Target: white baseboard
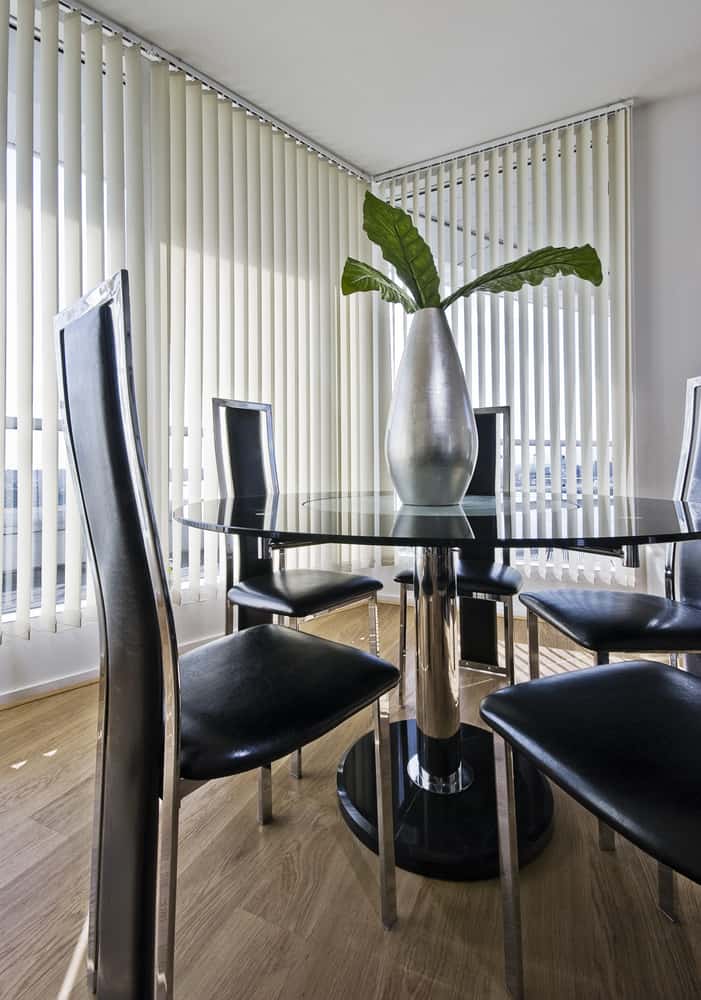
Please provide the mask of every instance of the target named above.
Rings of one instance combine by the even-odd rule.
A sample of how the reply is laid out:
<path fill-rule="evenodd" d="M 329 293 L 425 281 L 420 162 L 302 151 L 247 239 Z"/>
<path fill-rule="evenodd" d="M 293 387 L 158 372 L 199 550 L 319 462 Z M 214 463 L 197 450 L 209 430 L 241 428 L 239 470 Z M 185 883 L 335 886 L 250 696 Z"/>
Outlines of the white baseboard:
<path fill-rule="evenodd" d="M 0 693 L 0 711 L 17 706 L 24 703 L 37 700 L 68 690 L 94 683 L 98 680 L 99 672 L 98 666 L 90 669 L 59 677 L 48 681 L 27 685 L 5 693 Z"/>
<path fill-rule="evenodd" d="M 26 685 L 4 693 L 0 693 L 0 711 L 43 698 L 90 684 L 96 683 L 99 677 L 99 668 L 96 666 L 89 669 L 58 677 L 48 681 Z M 179 652 L 183 654 L 205 643 L 220 638 L 223 633 L 217 633 L 188 641 L 180 645 Z"/>

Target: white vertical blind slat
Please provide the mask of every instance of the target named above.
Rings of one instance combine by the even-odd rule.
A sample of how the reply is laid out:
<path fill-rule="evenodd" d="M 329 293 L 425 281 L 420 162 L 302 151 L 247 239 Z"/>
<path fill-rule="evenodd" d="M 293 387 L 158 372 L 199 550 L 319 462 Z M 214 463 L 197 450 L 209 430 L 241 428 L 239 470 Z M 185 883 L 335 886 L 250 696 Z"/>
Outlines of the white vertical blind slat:
<path fill-rule="evenodd" d="M 170 199 L 169 212 L 170 234 L 170 292 L 169 311 L 170 333 L 170 427 L 171 502 L 174 508 L 179 507 L 184 499 L 185 438 L 185 357 L 186 201 L 186 130 L 185 75 L 178 72 L 169 75 L 169 117 L 170 123 L 169 156 Z M 183 542 L 187 532 L 174 522 L 172 530 L 172 571 L 171 584 L 175 601 L 182 600 L 182 576 Z"/>
<path fill-rule="evenodd" d="M 594 393 L 593 376 L 594 370 L 593 363 L 591 311 L 592 305 L 591 286 L 586 282 L 580 282 L 577 287 L 578 307 L 579 341 L 580 346 L 578 379 L 580 404 L 580 421 L 582 484 L 582 493 L 591 494 L 593 489 L 592 405 Z M 592 196 L 591 123 L 584 123 L 576 129 L 577 209 L 577 243 L 593 243 Z"/>
<path fill-rule="evenodd" d="M 105 116 L 104 145 L 106 254 L 105 259 L 105 275 L 111 275 L 126 265 L 125 242 L 125 213 L 124 88 L 123 45 L 121 38 L 115 35 L 105 41 L 104 112 Z"/>
<path fill-rule="evenodd" d="M 234 382 L 236 398 L 244 400 L 248 398 L 248 278 L 246 265 L 248 248 L 247 147 L 247 120 L 244 111 L 237 110 L 232 113 L 232 169 L 233 197 L 234 309 Z"/>
<path fill-rule="evenodd" d="M 218 191 L 218 327 L 219 358 L 218 362 L 219 392 L 223 398 L 233 398 L 235 390 L 234 371 L 233 275 L 234 261 L 233 251 L 234 230 L 233 203 L 233 137 L 232 106 L 228 101 L 222 100 L 218 102 L 217 115 L 218 143 L 218 164 L 217 169 Z"/>
<path fill-rule="evenodd" d="M 467 156 L 461 163 L 462 204 L 462 226 L 463 230 L 462 251 L 462 283 L 467 284 L 472 278 L 472 234 L 473 220 L 472 197 L 472 160 Z M 473 301 L 469 298 L 463 298 L 463 350 L 464 368 L 468 386 L 473 400 L 475 395 L 473 364 L 473 336 L 472 313 Z"/>
<path fill-rule="evenodd" d="M 318 398 L 320 404 L 324 396 L 328 396 L 332 410 L 334 398 L 330 344 L 333 334 L 330 307 L 330 286 L 331 278 L 328 241 L 329 235 L 329 198 L 328 165 L 317 159 L 318 175 L 318 240 L 319 256 L 318 260 L 319 302 L 318 354 L 319 364 Z M 320 488 L 325 490 L 333 488 L 331 459 L 332 455 L 332 428 L 329 422 L 323 418 L 320 406 L 318 418 L 320 432 L 318 445 L 320 450 Z"/>
<path fill-rule="evenodd" d="M 103 116 L 103 34 L 100 25 L 95 25 L 84 32 L 85 65 L 84 70 L 85 85 L 83 94 L 84 108 L 84 157 L 86 230 L 84 235 L 85 251 L 83 266 L 83 291 L 87 292 L 100 283 L 105 275 L 104 191 Z"/>
<path fill-rule="evenodd" d="M 485 230 L 485 200 L 484 196 L 485 178 L 485 168 L 484 155 L 480 152 L 476 159 L 476 188 L 475 195 L 476 199 L 475 220 L 476 242 L 476 275 L 482 274 L 485 270 L 484 234 Z M 477 405 L 482 406 L 487 405 L 487 339 L 485 321 L 485 301 L 483 295 L 477 294 L 477 354 L 478 376 L 478 398 Z"/>
<path fill-rule="evenodd" d="M 42 543 L 41 556 L 41 626 L 51 631 L 56 629 L 58 537 L 58 402 L 53 325 L 53 318 L 58 309 L 58 211 L 59 207 L 58 168 L 58 9 L 57 3 L 46 3 L 41 10 L 40 83 L 41 226 L 41 446 Z M 0 24 L 5 24 L 6 11 L 0 10 Z M 0 264 L 0 273 L 4 275 L 4 260 Z M 6 141 L 0 140 L 0 148 L 6 148 Z"/>
<path fill-rule="evenodd" d="M 78 12 L 64 17 L 63 86 L 63 167 L 64 187 L 63 224 L 61 309 L 78 300 L 82 291 L 83 244 L 82 229 L 82 161 L 81 124 L 81 17 Z M 65 536 L 64 541 L 64 606 L 63 621 L 65 625 L 79 626 L 81 622 L 81 604 L 83 539 L 78 502 L 71 475 L 66 472 Z"/>
<path fill-rule="evenodd" d="M 308 268 L 309 266 L 307 289 L 309 328 L 309 349 L 308 353 L 309 375 L 308 391 L 309 405 L 309 444 L 310 460 L 308 488 L 315 492 L 323 488 L 321 482 L 320 451 L 320 438 L 321 430 L 319 425 L 321 382 L 320 359 L 320 303 L 318 293 L 320 259 L 319 254 L 319 217 L 318 184 L 319 161 L 317 157 L 309 159 L 307 178 Z M 318 552 L 314 551 L 311 564 L 318 565 Z"/>
<path fill-rule="evenodd" d="M 547 284 L 547 328 L 549 367 L 548 387 L 549 393 L 551 491 L 559 496 L 561 479 L 561 452 L 560 391 L 561 379 L 560 362 L 559 297 L 557 283 L 553 281 Z M 547 245 L 558 245 L 560 238 L 559 180 L 559 146 L 556 132 L 550 132 L 546 140 L 547 172 L 547 206 L 546 241 Z"/>
<path fill-rule="evenodd" d="M 163 389 L 160 363 L 147 365 L 146 338 L 162 341 L 167 332 L 168 226 L 168 177 L 165 162 L 167 145 L 168 107 L 167 74 L 152 72 L 151 79 L 155 92 L 152 96 L 149 128 L 152 175 L 158 177 L 158 184 L 151 184 L 152 242 L 152 288 L 149 296 L 150 316 L 147 320 L 146 296 L 145 214 L 143 108 L 144 92 L 142 75 L 144 60 L 139 49 L 133 46 L 124 51 L 124 199 L 120 199 L 119 208 L 126 218 L 124 261 L 113 260 L 114 269 L 126 265 L 129 277 L 133 361 L 138 411 L 140 415 L 148 468 L 155 488 L 154 499 L 162 542 L 167 538 L 167 491 L 162 488 L 163 467 L 161 453 L 167 454 L 167 441 L 161 445 L 163 414 Z M 167 409 L 167 362 L 163 365 L 166 375 L 165 405 Z M 155 413 L 151 406 L 160 407 Z M 166 309 L 161 306 L 165 297 Z M 150 380 L 151 392 L 146 389 Z"/>
<path fill-rule="evenodd" d="M 274 380 L 274 348 L 273 325 L 274 300 L 273 259 L 273 200 L 274 194 L 272 152 L 272 131 L 270 127 L 261 127 L 259 131 L 259 164 L 260 198 L 259 204 L 260 220 L 260 270 L 259 277 L 260 299 L 260 393 L 257 400 L 273 404 Z"/>
<path fill-rule="evenodd" d="M 538 286 L 533 291 L 534 313 L 534 350 L 533 355 L 536 458 L 536 489 L 539 494 L 545 493 L 545 477 L 546 405 L 547 385 L 540 373 L 547 370 L 547 364 L 544 322 L 544 294 L 542 286 Z M 531 169 L 534 233 L 534 248 L 546 246 L 545 227 L 545 198 L 543 168 L 545 149 L 542 136 L 536 136 L 532 151 L 532 165 Z"/>
<path fill-rule="evenodd" d="M 449 173 L 450 177 L 449 208 L 448 218 L 450 230 L 450 269 L 449 290 L 451 291 L 459 287 L 459 234 L 460 221 L 458 213 L 458 183 L 459 173 L 457 160 L 452 161 Z M 455 301 L 450 311 L 452 329 L 455 337 L 458 337 L 461 307 L 459 300 Z"/>
<path fill-rule="evenodd" d="M 202 286 L 203 211 L 202 112 L 202 88 L 198 81 L 186 82 L 186 160 L 185 300 L 185 405 L 187 432 L 187 500 L 200 500 L 202 492 Z M 200 557 L 202 534 L 198 529 L 188 529 L 188 590 L 191 599 L 198 600 L 200 595 Z"/>
<path fill-rule="evenodd" d="M 529 296 L 528 290 L 524 287 L 518 294 L 518 364 L 520 376 L 519 381 L 519 407 L 518 432 L 521 441 L 520 458 L 523 486 L 527 491 L 530 474 L 530 414 L 530 339 Z M 529 203 L 528 199 L 529 149 L 527 141 L 522 141 L 519 145 L 517 165 L 517 228 L 518 255 L 521 256 L 529 252 Z"/>
<path fill-rule="evenodd" d="M 514 258 L 514 151 L 513 144 L 508 144 L 502 152 L 502 194 L 503 216 L 503 259 L 506 263 Z M 511 346 L 514 342 L 514 295 L 505 295 L 504 300 L 504 333 L 505 337 L 506 403 L 511 407 L 512 435 L 515 437 L 517 389 L 519 382 L 519 371 L 515 359 L 515 352 Z M 516 469 L 514 460 L 512 464 L 510 489 L 514 489 Z"/>
<path fill-rule="evenodd" d="M 499 170 L 499 156 L 497 148 L 490 151 L 488 162 L 488 224 L 489 246 L 489 269 L 495 268 L 500 262 L 501 254 L 499 245 L 498 224 L 499 207 L 498 198 Z M 488 299 L 489 312 L 491 371 L 491 405 L 500 405 L 504 402 L 501 391 L 501 335 L 499 319 L 500 301 L 497 297 L 490 295 Z"/>
<path fill-rule="evenodd" d="M 630 129 L 628 116 L 615 116 L 609 136 L 610 218 L 610 257 L 617 264 L 612 270 L 610 287 L 611 305 L 611 319 L 613 462 L 616 493 L 625 495 L 632 483 L 632 449 L 627 447 L 632 431 L 631 406 L 631 369 L 630 340 L 624 335 L 629 325 L 630 267 L 629 240 L 629 196 L 628 187 L 630 144 Z"/>
<path fill-rule="evenodd" d="M 298 488 L 303 491 L 310 488 L 310 459 L 309 390 L 309 354 L 310 348 L 308 332 L 309 328 L 309 233 L 307 220 L 308 187 L 307 174 L 310 161 L 301 146 L 296 148 L 297 156 L 297 195 L 296 199 L 298 244 L 297 248 L 299 281 L 298 290 L 298 371 L 299 375 L 297 387 L 298 439 Z"/>
<path fill-rule="evenodd" d="M 577 332 L 575 322 L 575 311 L 576 293 L 572 280 L 561 280 L 563 303 L 563 328 L 564 396 L 566 479 L 567 494 L 571 496 L 577 493 L 576 471 L 577 467 L 577 402 L 578 394 L 577 371 Z M 561 135 L 562 194 L 563 235 L 566 245 L 573 245 L 575 238 L 576 216 L 576 181 L 573 127 L 567 127 Z"/>
<path fill-rule="evenodd" d="M 281 490 L 289 490 L 287 435 L 288 410 L 286 389 L 287 371 L 287 271 L 285 253 L 285 206 L 286 184 L 285 153 L 286 140 L 280 131 L 275 130 L 272 135 L 272 282 L 272 357 L 270 361 L 272 376 L 272 396 L 278 471 Z"/>
<path fill-rule="evenodd" d="M 218 261 L 219 257 L 218 146 L 217 96 L 210 92 L 204 94 L 202 102 L 202 132 L 203 154 L 202 190 L 203 202 L 202 315 L 202 412 L 203 483 L 201 490 L 203 497 L 215 497 L 218 493 L 218 481 L 213 443 L 214 439 L 212 398 L 218 395 L 219 346 L 218 339 L 219 322 L 218 311 L 219 298 L 218 281 L 219 274 Z M 217 588 L 219 542 L 215 534 L 207 531 L 204 536 L 204 580 L 208 588 Z"/>
<path fill-rule="evenodd" d="M 300 278 L 299 274 L 297 232 L 298 221 L 297 208 L 297 145 L 291 140 L 284 143 L 284 176 L 285 182 L 284 205 L 284 252 L 286 268 L 285 278 L 286 380 L 285 391 L 286 473 L 286 488 L 293 492 L 299 490 L 299 444 L 297 390 L 301 375 L 298 365 L 298 327 Z"/>
<path fill-rule="evenodd" d="M 28 638 L 30 627 L 30 612 L 33 583 L 33 540 L 32 531 L 33 479 L 33 421 L 34 301 L 33 222 L 34 216 L 33 187 L 34 5 L 32 0 L 18 0 L 16 51 L 16 241 L 15 249 L 17 275 L 16 300 L 16 318 L 17 340 L 15 383 L 17 398 L 17 535 L 16 634 Z"/>
<path fill-rule="evenodd" d="M 596 414 L 596 428 L 598 487 L 600 493 L 608 494 L 611 485 L 610 468 L 610 375 L 608 279 L 606 274 L 609 258 L 609 219 L 608 196 L 609 184 L 608 139 L 609 124 L 607 118 L 603 117 L 594 123 L 593 132 L 594 150 L 593 157 L 594 187 L 596 202 L 594 221 L 594 241 L 603 263 L 605 281 L 594 292 L 595 328 Z"/>
<path fill-rule="evenodd" d="M 257 120 L 249 115 L 246 120 L 247 215 L 248 231 L 247 260 L 247 300 L 248 378 L 245 398 L 252 401 L 262 401 L 261 359 L 261 346 L 259 336 L 250 334 L 260 332 L 261 316 L 261 181 L 260 150 L 261 135 Z"/>

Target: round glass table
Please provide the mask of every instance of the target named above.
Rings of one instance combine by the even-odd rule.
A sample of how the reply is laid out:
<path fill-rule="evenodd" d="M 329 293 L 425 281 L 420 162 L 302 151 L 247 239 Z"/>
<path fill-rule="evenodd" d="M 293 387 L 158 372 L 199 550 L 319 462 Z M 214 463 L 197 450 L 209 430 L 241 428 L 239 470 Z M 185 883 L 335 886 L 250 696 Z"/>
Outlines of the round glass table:
<path fill-rule="evenodd" d="M 205 500 L 188 504 L 173 515 L 183 525 L 252 540 L 325 542 L 411 547 L 415 553 L 414 591 L 416 614 L 416 718 L 392 723 L 391 730 L 396 862 L 400 867 L 429 876 L 459 880 L 489 878 L 499 873 L 492 737 L 485 729 L 460 723 L 459 667 L 453 550 L 478 558 L 493 549 L 576 548 L 610 549 L 701 538 L 701 506 L 672 500 L 624 496 L 571 498 L 545 495 L 468 496 L 458 507 L 403 507 L 393 493 L 285 494 Z M 362 842 L 377 851 L 373 733 L 367 733 L 348 750 L 338 766 L 337 784 L 340 809 L 347 824 Z M 552 832 L 553 802 L 549 784 L 527 760 L 515 758 L 520 863 L 531 861 L 546 845 Z M 264 543 L 255 560 L 260 573 L 270 555 Z M 232 577 L 230 555 L 227 576 Z"/>

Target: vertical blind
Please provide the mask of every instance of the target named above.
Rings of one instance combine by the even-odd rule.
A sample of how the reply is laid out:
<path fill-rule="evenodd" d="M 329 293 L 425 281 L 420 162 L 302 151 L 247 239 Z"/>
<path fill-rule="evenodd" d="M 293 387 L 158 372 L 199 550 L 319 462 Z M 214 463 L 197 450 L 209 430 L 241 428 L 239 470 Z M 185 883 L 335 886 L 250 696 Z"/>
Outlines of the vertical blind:
<path fill-rule="evenodd" d="M 340 270 L 347 254 L 370 256 L 361 228 L 365 183 L 188 75 L 85 18 L 47 1 L 37 11 L 32 0 L 0 0 L 0 141 L 8 150 L 0 161 L 0 407 L 6 429 L 0 436 L 3 507 L 3 630 L 8 634 L 29 637 L 31 629 L 78 625 L 90 607 L 78 506 L 71 485 L 58 420 L 52 315 L 123 266 L 129 270 L 137 397 L 157 518 L 176 600 L 197 600 L 213 590 L 220 576 L 219 541 L 172 525 L 172 508 L 217 490 L 210 398 L 216 395 L 273 402 L 280 481 L 287 491 L 368 488 L 373 481 L 372 444 L 378 433 L 372 406 L 373 330 L 371 303 L 339 296 Z M 324 557 L 315 548 L 306 557 L 318 561 Z"/>
<path fill-rule="evenodd" d="M 435 252 L 443 296 L 487 270 L 542 246 L 592 243 L 603 261 L 604 283 L 598 288 L 572 278 L 550 279 L 541 286 L 499 296 L 479 295 L 453 303 L 448 314 L 475 407 L 510 404 L 515 445 L 511 488 L 576 496 L 583 493 L 626 493 L 632 484 L 628 197 L 629 171 L 629 109 L 625 108 L 426 168 L 394 176 L 378 184 L 378 195 L 407 211 Z M 610 563 L 569 553 L 521 553 L 521 560 L 547 574 L 582 573 L 598 578 L 610 575 Z M 392 307 L 389 378 L 394 377 L 410 323 L 400 307 Z"/>

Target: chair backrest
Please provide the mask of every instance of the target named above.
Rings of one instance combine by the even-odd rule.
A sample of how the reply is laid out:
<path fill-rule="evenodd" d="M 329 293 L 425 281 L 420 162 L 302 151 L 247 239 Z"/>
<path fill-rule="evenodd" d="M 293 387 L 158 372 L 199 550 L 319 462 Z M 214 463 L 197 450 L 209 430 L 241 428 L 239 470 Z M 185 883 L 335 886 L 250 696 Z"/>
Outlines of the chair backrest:
<path fill-rule="evenodd" d="M 99 984 L 134 983 L 135 995 L 149 996 L 153 987 L 153 963 L 159 796 L 163 781 L 164 746 L 177 755 L 179 707 L 175 630 L 148 485 L 136 409 L 132 365 L 127 272 L 123 270 L 55 318 L 58 377 L 67 450 L 82 511 L 86 540 L 93 571 L 99 626 L 104 714 L 97 731 L 102 737 L 102 753 L 98 752 L 98 826 L 100 889 L 97 906 Z"/>
<path fill-rule="evenodd" d="M 685 412 L 681 450 L 674 495 L 676 500 L 686 503 L 701 503 L 701 376 L 687 380 Z M 679 600 L 701 606 L 701 541 L 688 541 L 668 548 L 667 568 L 673 594 Z"/>
<path fill-rule="evenodd" d="M 466 496 L 493 496 L 510 490 L 511 474 L 511 407 L 507 405 L 501 406 L 475 408 L 474 412 L 478 436 L 478 457 L 474 472 L 466 492 Z M 490 543 L 482 546 L 464 550 L 464 556 L 472 562 L 480 562 L 491 563 L 494 559 L 494 549 Z M 493 517 L 480 517 L 477 522 L 487 538 L 493 538 L 496 533 L 496 511 Z M 506 549 L 503 554 L 503 562 L 509 563 L 509 553 Z"/>
<path fill-rule="evenodd" d="M 510 491 L 512 457 L 511 452 L 511 406 L 477 407 L 474 411 L 477 428 L 479 445 L 477 462 L 466 495 L 491 496 L 500 490 L 506 492 Z"/>
<path fill-rule="evenodd" d="M 261 497 L 279 493 L 279 486 L 274 446 L 272 404 L 212 398 L 215 449 L 220 496 L 249 497 Z M 242 579 L 265 571 L 270 565 L 267 553 L 260 553 L 258 539 L 237 536 L 239 559 L 238 576 Z"/>
<path fill-rule="evenodd" d="M 271 404 L 213 398 L 212 402 L 215 448 L 219 486 L 222 496 L 255 497 L 279 492 L 279 488 L 275 455 Z"/>

